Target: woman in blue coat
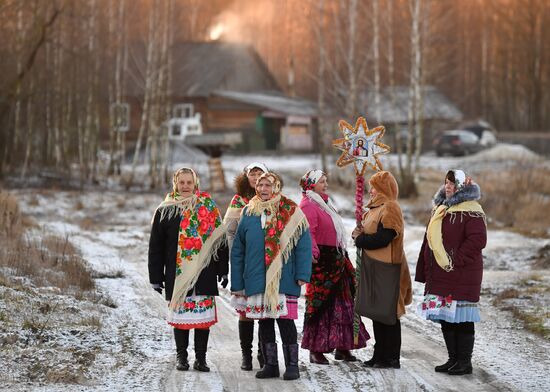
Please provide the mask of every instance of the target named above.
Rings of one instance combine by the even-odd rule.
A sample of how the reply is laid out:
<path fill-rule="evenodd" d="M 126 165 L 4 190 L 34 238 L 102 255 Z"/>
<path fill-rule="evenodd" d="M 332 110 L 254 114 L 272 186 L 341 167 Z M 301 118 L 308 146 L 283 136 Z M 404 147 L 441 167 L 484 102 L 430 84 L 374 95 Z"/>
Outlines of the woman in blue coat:
<path fill-rule="evenodd" d="M 256 374 L 256 378 L 270 378 L 279 376 L 279 372 L 274 324 L 276 318 L 283 344 L 286 370 L 283 376 L 285 380 L 299 379 L 297 332 L 294 320 L 298 318 L 297 300 L 301 292 L 301 286 L 310 281 L 312 262 L 312 248 L 307 219 L 296 203 L 281 194 L 281 181 L 275 173 L 264 173 L 258 180 L 256 187 L 256 195 L 244 208 L 231 251 L 231 290 L 238 300 L 232 302 L 238 311 L 243 311 L 248 318 L 259 319 L 260 335 L 265 362 L 263 368 Z"/>

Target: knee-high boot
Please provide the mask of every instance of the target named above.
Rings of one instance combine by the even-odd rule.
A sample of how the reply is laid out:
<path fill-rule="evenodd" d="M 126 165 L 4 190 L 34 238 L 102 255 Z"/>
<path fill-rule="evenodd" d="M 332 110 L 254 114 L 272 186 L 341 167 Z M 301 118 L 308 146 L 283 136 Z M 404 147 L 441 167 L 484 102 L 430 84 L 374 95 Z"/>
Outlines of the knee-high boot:
<path fill-rule="evenodd" d="M 176 344 L 177 356 L 177 362 L 176 369 L 178 370 L 185 371 L 189 369 L 188 356 L 187 350 L 189 341 L 189 330 L 185 330 L 174 328 L 174 336 Z"/>
<path fill-rule="evenodd" d="M 259 331 L 258 332 L 258 336 L 257 359 L 259 363 L 260 368 L 263 368 L 264 364 L 264 358 L 262 348 L 262 344 Z"/>
<path fill-rule="evenodd" d="M 285 362 L 286 370 L 283 376 L 283 380 L 294 380 L 300 378 L 299 368 L 298 367 L 298 358 L 299 348 L 298 344 L 291 344 L 287 345 L 283 344 L 283 351 Z"/>
<path fill-rule="evenodd" d="M 457 343 L 455 326 L 450 323 L 443 321 L 441 327 L 448 354 L 448 358 L 447 362 L 441 365 L 435 367 L 435 372 L 447 372 L 450 368 L 456 364 L 457 360 L 456 343 Z"/>
<path fill-rule="evenodd" d="M 211 368 L 207 367 L 206 358 L 207 347 L 209 335 L 209 329 L 195 329 L 195 333 L 194 337 L 195 343 L 195 356 L 196 358 L 193 367 L 196 370 L 204 372 L 209 372 Z"/>
<path fill-rule="evenodd" d="M 266 378 L 270 378 L 279 377 L 280 373 L 279 372 L 278 360 L 277 345 L 276 343 L 263 343 L 262 346 L 263 350 L 263 354 L 265 362 L 263 367 L 260 371 L 256 373 L 256 377 L 261 379 Z"/>
<path fill-rule="evenodd" d="M 457 363 L 447 371 L 449 375 L 463 375 L 472 373 L 472 365 L 471 360 L 475 339 L 475 333 L 473 329 L 466 328 L 462 328 L 457 331 Z"/>
<path fill-rule="evenodd" d="M 248 371 L 252 370 L 252 346 L 254 327 L 254 322 L 252 321 L 239 320 L 239 335 L 240 343 L 242 354 L 242 360 L 241 369 Z"/>

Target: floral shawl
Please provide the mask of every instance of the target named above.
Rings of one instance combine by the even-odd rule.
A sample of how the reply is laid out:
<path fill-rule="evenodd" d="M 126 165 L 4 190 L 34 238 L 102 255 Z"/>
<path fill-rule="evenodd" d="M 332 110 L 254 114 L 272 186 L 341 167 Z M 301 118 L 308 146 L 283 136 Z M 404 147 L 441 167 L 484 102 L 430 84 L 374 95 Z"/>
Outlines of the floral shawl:
<path fill-rule="evenodd" d="M 281 194 L 277 194 L 271 200 L 263 201 L 258 195 L 251 199 L 244 213 L 247 215 L 253 215 L 261 217 L 265 241 L 265 251 L 266 281 L 265 294 L 267 303 L 271 308 L 275 309 L 278 302 L 279 286 L 282 270 L 283 263 L 286 263 L 290 255 L 301 236 L 309 227 L 306 216 L 293 201 Z"/>
<path fill-rule="evenodd" d="M 169 306 L 173 309 L 182 302 L 187 293 L 195 284 L 201 272 L 209 263 L 225 240 L 220 211 L 208 193 L 198 191 L 190 197 L 183 199 L 175 192 L 169 193 L 159 207 L 169 212 L 163 212 L 161 218 L 173 216 L 174 210 L 181 215 L 178 239 L 178 247 L 176 257 L 176 274 L 174 292 Z"/>
<path fill-rule="evenodd" d="M 223 220 L 225 224 L 234 219 L 239 220 L 242 209 L 249 203 L 249 199 L 245 197 L 238 194 L 235 194 L 232 199 L 228 207 L 225 215 Z"/>

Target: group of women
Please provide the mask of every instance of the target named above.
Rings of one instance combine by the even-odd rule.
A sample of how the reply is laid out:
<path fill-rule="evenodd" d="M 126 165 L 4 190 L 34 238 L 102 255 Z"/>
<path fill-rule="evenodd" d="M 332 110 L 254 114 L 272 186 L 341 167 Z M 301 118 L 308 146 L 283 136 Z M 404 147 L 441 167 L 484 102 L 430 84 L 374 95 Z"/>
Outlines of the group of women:
<path fill-rule="evenodd" d="M 209 194 L 200 191 L 198 175 L 190 168 L 181 168 L 174 173 L 172 190 L 157 208 L 153 218 L 149 249 L 149 276 L 152 287 L 161 294 L 164 288 L 168 307 L 167 321 L 174 329 L 178 370 L 188 370 L 189 330 L 194 329 L 195 370 L 207 372 L 206 356 L 210 326 L 217 322 L 216 298 L 219 294 L 217 281 L 226 288 L 230 269 L 231 304 L 238 314 L 238 327 L 242 358 L 241 370 L 249 371 L 253 369 L 252 352 L 255 319 L 259 325 L 257 357 L 261 368 L 256 374 L 257 378 L 279 377 L 278 349 L 274 324 L 278 325 L 285 365 L 284 380 L 293 380 L 300 377 L 298 362 L 299 349 L 295 321 L 298 317 L 298 299 L 305 284 L 304 326 L 301 347 L 308 350 L 311 364 L 330 364 L 325 354 L 333 354 L 335 360 L 357 361 L 350 351 L 365 347 L 370 337 L 362 322 L 354 323 L 356 288 L 355 269 L 346 252 L 347 232 L 341 217 L 327 193 L 327 175 L 320 170 L 310 170 L 299 180 L 303 198 L 298 205 L 282 193 L 282 179 L 261 163 L 252 163 L 234 180 L 237 192 L 230 202 L 224 218 Z M 474 323 L 480 320 L 478 305 L 483 266 L 482 251 L 486 242 L 485 214 L 477 201 L 480 197 L 479 187 L 460 170 L 451 170 L 446 174 L 444 183 L 433 198 L 434 206 L 416 266 L 416 280 L 425 283 L 425 296 L 418 309 L 425 318 L 440 323 L 448 353 L 448 361 L 434 370 L 454 375 L 472 373 L 471 359 L 474 341 Z M 373 357 L 362 366 L 377 368 L 400 368 L 401 331 L 399 319 L 412 299 L 411 279 L 403 248 L 404 226 L 403 214 L 398 203 L 398 184 L 391 172 L 379 171 L 369 179 L 369 201 L 361 223 L 351 234 L 362 255 L 361 264 L 370 259 L 400 265 L 395 311 L 395 323 L 389 324 L 373 319 L 375 343 Z"/>

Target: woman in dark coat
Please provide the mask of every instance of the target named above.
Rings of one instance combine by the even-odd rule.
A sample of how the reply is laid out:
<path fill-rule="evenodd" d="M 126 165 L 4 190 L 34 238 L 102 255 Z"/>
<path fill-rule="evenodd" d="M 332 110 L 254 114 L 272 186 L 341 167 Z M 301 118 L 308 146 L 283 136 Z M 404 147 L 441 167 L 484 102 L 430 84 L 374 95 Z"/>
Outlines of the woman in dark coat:
<path fill-rule="evenodd" d="M 224 225 L 226 226 L 229 248 L 231 248 L 241 216 L 242 210 L 255 195 L 255 188 L 258 178 L 264 173 L 268 172 L 267 168 L 263 163 L 253 162 L 246 167 L 235 179 L 235 183 L 236 193 L 233 197 L 226 211 L 224 219 Z M 238 323 L 239 337 L 242 354 L 241 370 L 252 371 L 252 345 L 254 333 L 254 319 L 247 318 L 244 312 L 239 312 L 239 319 Z M 262 369 L 264 362 L 261 350 L 261 344 L 258 338 L 258 350 L 257 359 Z M 234 295 L 231 302 L 239 301 Z"/>
<path fill-rule="evenodd" d="M 482 249 L 486 246 L 487 236 L 485 217 L 483 210 L 477 201 L 480 197 L 480 188 L 468 178 L 462 170 L 450 170 L 446 175 L 444 184 L 435 195 L 433 201 L 434 207 L 418 259 L 415 280 L 425 283 L 425 297 L 419 308 L 422 315 L 427 319 L 440 323 L 449 357 L 446 363 L 435 367 L 435 372 L 446 372 L 451 375 L 472 374 L 471 359 L 475 337 L 474 322 L 481 321 L 478 306 L 483 270 Z"/>
<path fill-rule="evenodd" d="M 217 277 L 224 288 L 228 282 L 228 250 L 220 213 L 209 194 L 199 191 L 199 182 L 196 174 L 191 168 L 182 168 L 175 172 L 173 178 L 173 190 L 157 208 L 153 219 L 149 247 L 149 258 L 148 265 L 150 282 L 155 290 L 162 294 L 162 289 L 165 288 L 165 298 L 169 301 L 167 318 L 167 322 L 174 327 L 174 333 L 177 351 L 177 370 L 188 370 L 187 350 L 190 329 L 195 329 L 195 360 L 193 368 L 207 373 L 209 369 L 206 363 L 206 355 L 209 333 L 209 327 L 217 322 L 215 295 L 218 296 Z"/>

